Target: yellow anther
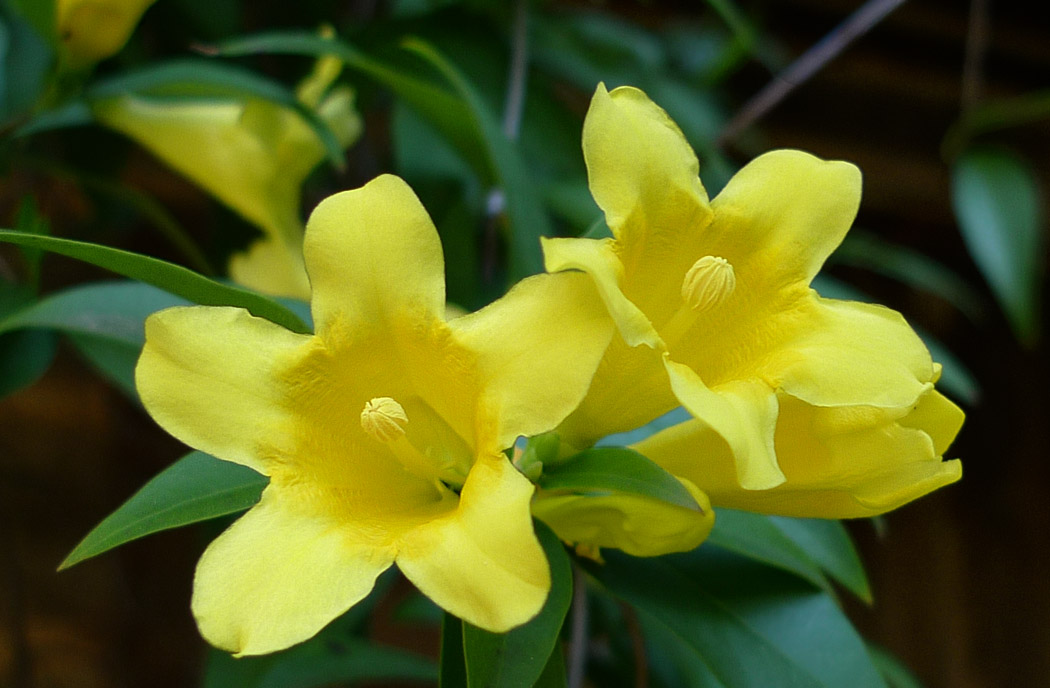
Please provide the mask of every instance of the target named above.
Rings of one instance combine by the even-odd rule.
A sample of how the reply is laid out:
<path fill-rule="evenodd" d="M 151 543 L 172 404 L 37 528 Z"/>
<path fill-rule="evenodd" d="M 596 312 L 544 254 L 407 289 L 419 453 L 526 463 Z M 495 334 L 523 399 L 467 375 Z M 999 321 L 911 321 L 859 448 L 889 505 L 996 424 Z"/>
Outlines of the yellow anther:
<path fill-rule="evenodd" d="M 712 256 L 704 256 L 695 262 L 685 275 L 681 292 L 682 298 L 692 311 L 699 313 L 713 309 L 725 301 L 735 289 L 736 279 L 732 265 L 724 258 Z"/>
<path fill-rule="evenodd" d="M 360 419 L 363 430 L 372 438 L 383 443 L 388 443 L 399 439 L 405 435 L 405 427 L 409 421 L 402 406 L 394 399 L 387 397 L 377 397 L 367 402 L 362 410 Z"/>

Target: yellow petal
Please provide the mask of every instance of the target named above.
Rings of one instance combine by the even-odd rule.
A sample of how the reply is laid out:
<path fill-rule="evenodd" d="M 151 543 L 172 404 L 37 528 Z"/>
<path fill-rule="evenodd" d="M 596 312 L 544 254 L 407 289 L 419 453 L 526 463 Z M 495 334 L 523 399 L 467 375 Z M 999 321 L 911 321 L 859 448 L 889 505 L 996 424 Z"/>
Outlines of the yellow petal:
<path fill-rule="evenodd" d="M 285 243 L 267 238 L 253 243 L 246 252 L 236 254 L 230 259 L 229 270 L 231 279 L 239 284 L 264 293 L 303 300 L 310 300 L 310 287 L 301 256 L 296 252 L 290 251 Z"/>
<path fill-rule="evenodd" d="M 669 386 L 661 352 L 645 346 L 629 347 L 619 336 L 614 336 L 598 367 L 586 396 L 577 408 L 562 422 L 557 431 L 566 444 L 581 449 L 591 446 L 598 440 L 608 435 L 633 430 L 644 425 L 680 405 Z"/>
<path fill-rule="evenodd" d="M 767 361 L 759 365 L 770 383 L 794 396 L 815 405 L 825 406 L 862 404 L 886 407 L 909 407 L 919 395 L 932 386 L 933 365 L 926 347 L 898 312 L 878 305 L 833 300 L 816 297 L 805 300 L 795 314 L 799 325 L 793 337 L 783 342 Z"/>
<path fill-rule="evenodd" d="M 245 465 L 269 476 L 270 470 L 261 453 L 268 440 L 274 446 L 284 445 L 290 417 L 283 403 L 288 391 L 281 382 L 284 372 L 301 360 L 312 338 L 296 334 L 238 308 L 187 307 L 168 309 L 152 315 L 146 320 L 146 342 L 136 369 L 136 386 L 147 411 L 164 429 L 188 445 L 218 457 Z"/>
<path fill-rule="evenodd" d="M 622 87 L 608 93 L 603 84 L 599 84 L 585 119 L 583 133 L 583 151 L 588 170 L 589 186 L 598 205 L 605 213 L 608 225 L 618 239 L 624 239 L 622 231 L 647 231 L 654 240 L 665 231 L 673 235 L 694 224 L 704 222 L 707 212 L 707 195 L 698 177 L 699 166 L 696 156 L 678 127 L 662 109 L 636 88 Z M 642 222 L 640 226 L 624 227 L 630 222 Z"/>
<path fill-rule="evenodd" d="M 681 480 L 701 509 L 690 509 L 642 496 L 626 494 L 600 495 L 580 495 L 540 493 L 533 501 L 533 514 L 552 528 L 560 539 L 570 544 L 601 548 L 616 548 L 634 556 L 654 556 L 692 550 L 707 538 L 713 526 L 715 517 L 707 496 L 688 480 Z"/>
<path fill-rule="evenodd" d="M 633 447 L 675 475 L 692 480 L 709 495 L 715 506 L 797 517 L 846 518 L 874 516 L 896 508 L 961 477 L 960 461 L 941 461 L 942 450 L 957 433 L 962 421 L 962 412 L 934 390 L 922 395 L 915 410 L 880 409 L 868 406 L 822 408 L 782 395 L 776 435 L 777 456 L 787 481 L 770 490 L 744 490 L 736 482 L 734 458 L 725 442 L 710 428 L 695 420 L 664 430 Z"/>
<path fill-rule="evenodd" d="M 482 378 L 490 391 L 487 402 L 495 406 L 494 414 L 499 420 L 499 431 L 495 446 L 502 448 L 512 445 L 518 436 L 532 436 L 552 429 L 576 407 L 586 392 L 599 361 L 613 333 L 613 326 L 589 278 L 578 273 L 553 275 L 539 275 L 523 280 L 506 295 L 484 309 L 453 321 L 450 325 L 458 340 L 477 354 Z"/>
<path fill-rule="evenodd" d="M 346 524 L 333 522 L 310 509 L 300 510 L 301 503 L 271 486 L 264 491 L 262 501 L 209 545 L 197 566 L 191 607 L 203 637 L 215 646 L 242 656 L 275 652 L 308 639 L 371 592 L 376 579 L 394 560 L 394 547 L 378 545 L 373 538 L 356 535 Z"/>
<path fill-rule="evenodd" d="M 446 610 L 480 628 L 499 633 L 526 622 L 538 613 L 545 601 L 550 587 L 550 573 L 546 558 L 533 530 L 529 507 L 534 486 L 501 455 L 479 457 L 461 492 L 459 507 L 455 512 L 414 529 L 403 538 L 397 558 L 398 567 L 421 591 Z"/>
<path fill-rule="evenodd" d="M 307 270 L 313 290 L 312 310 L 317 331 L 322 335 L 329 324 L 342 318 L 355 328 L 384 333 L 393 322 L 434 318 L 442 319 L 444 307 L 444 263 L 437 231 L 420 201 L 403 180 L 391 175 L 382 175 L 359 189 L 340 193 L 323 200 L 309 217 L 304 247 Z"/>
<path fill-rule="evenodd" d="M 784 483 L 785 477 L 779 465 L 773 440 L 778 414 L 777 395 L 765 383 L 755 380 L 738 380 L 727 383 L 714 390 L 708 388 L 696 373 L 686 366 L 665 358 L 665 363 L 675 395 L 689 412 L 720 436 L 733 453 L 739 484 L 748 490 L 763 490 Z M 697 483 L 705 491 L 705 483 Z"/>
<path fill-rule="evenodd" d="M 541 238 L 547 271 L 552 273 L 569 270 L 579 270 L 588 274 L 592 279 L 610 315 L 616 324 L 622 338 L 631 346 L 643 344 L 655 349 L 662 346 L 658 335 L 647 317 L 624 293 L 620 283 L 623 276 L 623 266 L 615 251 L 613 240 L 570 239 L 560 238 L 553 239 Z"/>
<path fill-rule="evenodd" d="M 141 16 L 155 0 L 58 0 L 55 9 L 57 34 L 64 51 L 72 66 L 78 67 L 101 60 L 119 51 L 129 38 Z"/>
<path fill-rule="evenodd" d="M 825 161 L 803 152 L 794 150 L 777 150 L 759 156 L 739 171 L 711 203 L 715 217 L 705 231 L 704 244 L 707 253 L 727 259 L 735 268 L 737 276 L 770 285 L 771 290 L 797 282 L 808 285 L 830 254 L 841 242 L 856 216 L 861 194 L 861 174 L 853 164 L 837 161 Z"/>

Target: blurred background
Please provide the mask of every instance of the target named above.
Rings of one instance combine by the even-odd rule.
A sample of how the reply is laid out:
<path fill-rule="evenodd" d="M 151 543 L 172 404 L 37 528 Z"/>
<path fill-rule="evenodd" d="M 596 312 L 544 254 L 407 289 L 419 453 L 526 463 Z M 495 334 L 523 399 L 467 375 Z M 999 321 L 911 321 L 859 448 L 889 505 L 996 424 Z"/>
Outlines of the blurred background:
<path fill-rule="evenodd" d="M 766 149 L 790 147 L 857 164 L 864 173 L 864 197 L 853 235 L 830 262 L 820 291 L 883 302 L 906 314 L 946 364 L 944 387 L 968 412 L 967 424 L 949 454 L 964 461 L 964 479 L 879 520 L 851 523 L 876 596 L 870 607 L 843 597 L 864 637 L 892 650 L 930 688 L 1050 685 L 1050 498 L 1050 376 L 1040 303 L 1043 294 L 1050 144 L 1050 10 L 1037 3 L 928 0 L 889 3 L 825 0 L 670 2 L 529 2 L 525 105 L 517 136 L 556 233 L 579 234 L 598 216 L 586 188 L 578 135 L 595 83 L 639 85 L 677 120 L 701 158 L 701 175 L 712 196 L 740 165 Z M 41 377 L 0 403 L 0 686 L 196 686 L 207 653 L 188 612 L 193 566 L 218 524 L 160 533 L 59 573 L 54 570 L 86 532 L 184 451 L 69 344 L 41 334 Z M 188 259 L 158 227 L 171 222 L 206 250 L 205 261 L 218 266 L 256 235 L 249 224 L 120 134 L 86 124 L 47 131 L 0 149 L 0 226 L 15 226 L 29 195 L 55 235 L 120 246 L 185 264 Z M 403 36 L 419 36 L 441 49 L 500 114 L 503 109 L 517 22 L 514 3 L 302 0 L 296 3 L 256 3 L 231 0 L 156 0 L 123 51 L 96 69 L 103 76 L 240 34 L 330 23 L 354 45 L 402 65 L 414 60 L 398 47 Z M 379 172 L 397 172 L 417 190 L 440 229 L 466 221 L 479 225 L 475 242 L 446 246 L 450 299 L 501 292 L 506 278 L 489 256 L 501 247 L 486 227 L 487 185 L 433 137 L 426 124 L 368 76 L 348 69 L 341 79 L 355 89 L 364 132 L 347 152 L 345 171 L 322 167 L 306 181 L 304 210 L 332 191 L 359 186 Z M 82 264 L 49 255 L 39 272 L 42 293 L 109 275 Z M 394 643 L 433 653 L 435 633 L 381 612 L 371 632 Z M 290 85 L 309 70 L 309 58 L 257 56 L 243 63 Z M 23 277 L 20 255 L 0 251 L 0 270 L 7 281 Z M 762 111 L 752 99 L 777 84 L 788 85 Z M 818 70 L 806 80 L 795 61 L 805 54 Z M 856 39 L 837 55 L 832 48 L 853 29 Z"/>

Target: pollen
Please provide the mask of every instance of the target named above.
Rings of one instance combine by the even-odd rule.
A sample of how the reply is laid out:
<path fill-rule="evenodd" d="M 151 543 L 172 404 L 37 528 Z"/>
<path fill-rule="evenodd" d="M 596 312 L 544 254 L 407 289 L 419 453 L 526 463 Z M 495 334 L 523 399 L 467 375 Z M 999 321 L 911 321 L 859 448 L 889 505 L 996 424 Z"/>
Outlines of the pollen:
<path fill-rule="evenodd" d="M 681 296 L 690 309 L 698 313 L 708 311 L 722 304 L 734 291 L 736 284 L 735 272 L 731 264 L 724 258 L 713 256 L 704 256 L 695 262 L 685 275 L 682 285 Z"/>
<path fill-rule="evenodd" d="M 365 433 L 377 441 L 384 443 L 392 442 L 399 439 L 405 435 L 405 428 L 408 422 L 407 416 L 402 406 L 395 400 L 389 397 L 378 397 L 372 399 L 365 404 L 360 417 L 361 425 Z"/>

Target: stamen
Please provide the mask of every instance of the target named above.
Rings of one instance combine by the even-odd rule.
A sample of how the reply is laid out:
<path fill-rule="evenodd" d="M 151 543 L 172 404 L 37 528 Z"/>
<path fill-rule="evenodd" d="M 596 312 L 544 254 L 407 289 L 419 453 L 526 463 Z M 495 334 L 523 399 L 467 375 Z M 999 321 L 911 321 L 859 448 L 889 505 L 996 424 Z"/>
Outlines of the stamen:
<path fill-rule="evenodd" d="M 708 311 L 722 304 L 734 291 L 736 284 L 735 272 L 731 264 L 724 258 L 713 256 L 703 256 L 687 271 L 682 284 L 681 297 L 691 310 L 697 313 Z"/>
<path fill-rule="evenodd" d="M 360 417 L 361 426 L 368 435 L 377 441 L 383 443 L 389 443 L 397 440 L 404 436 L 408 418 L 402 406 L 394 399 L 387 397 L 376 397 L 366 403 Z"/>

